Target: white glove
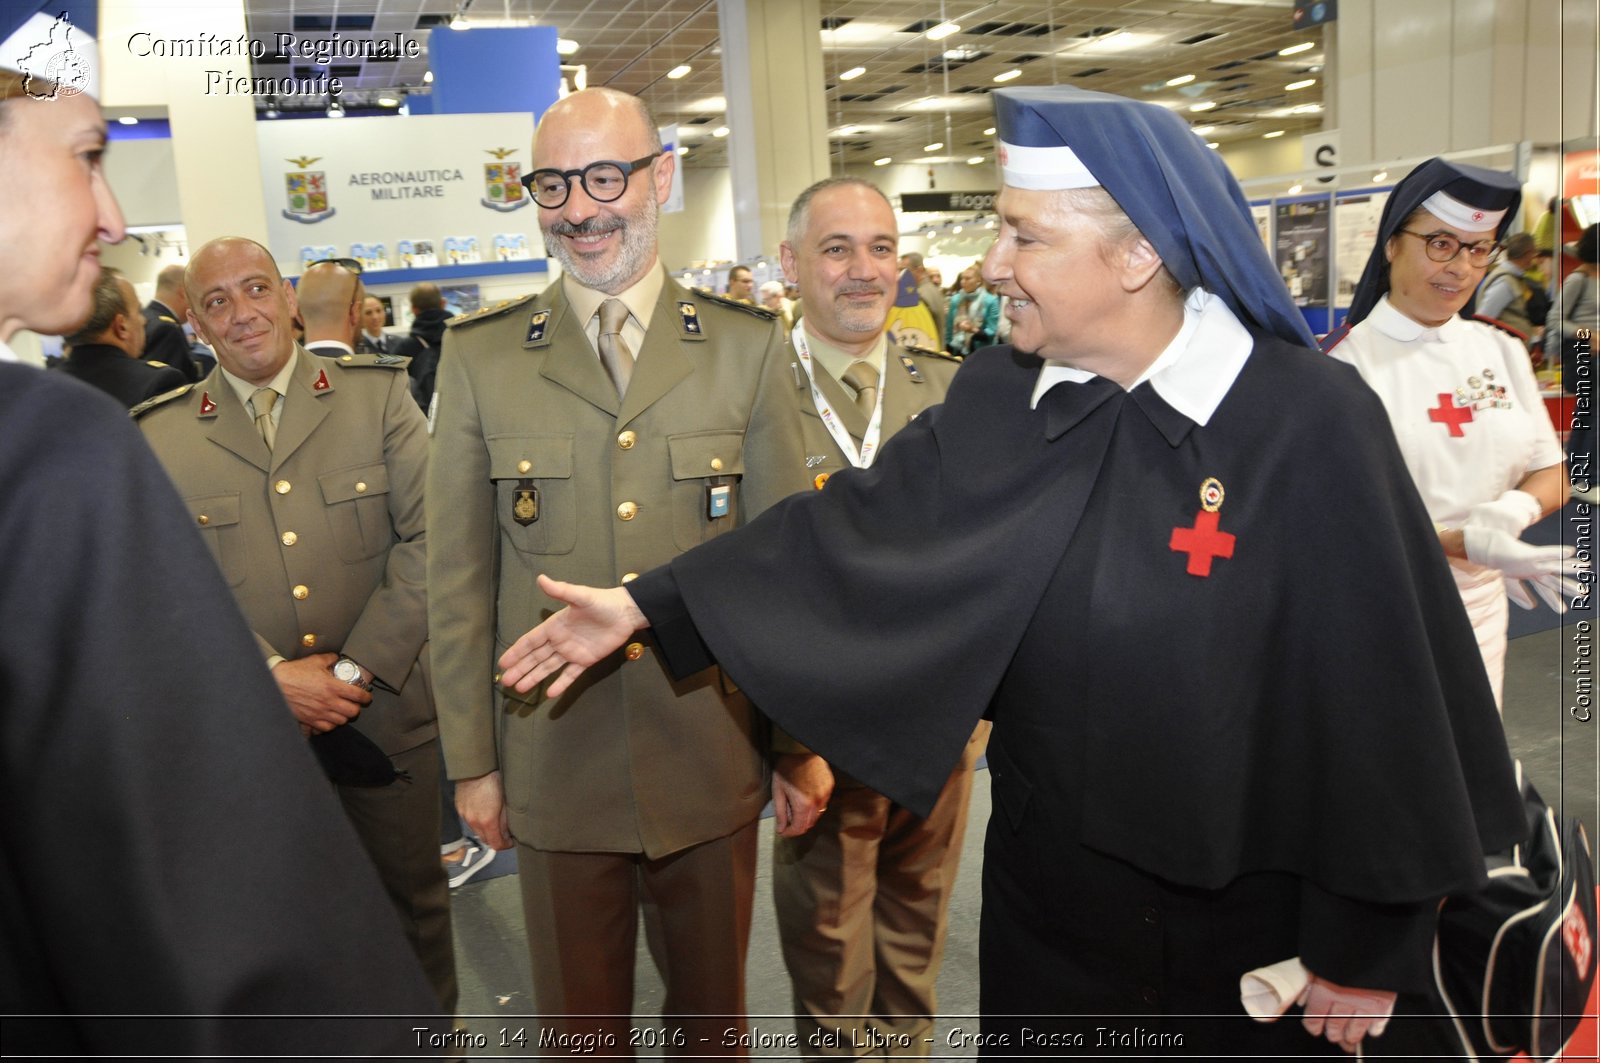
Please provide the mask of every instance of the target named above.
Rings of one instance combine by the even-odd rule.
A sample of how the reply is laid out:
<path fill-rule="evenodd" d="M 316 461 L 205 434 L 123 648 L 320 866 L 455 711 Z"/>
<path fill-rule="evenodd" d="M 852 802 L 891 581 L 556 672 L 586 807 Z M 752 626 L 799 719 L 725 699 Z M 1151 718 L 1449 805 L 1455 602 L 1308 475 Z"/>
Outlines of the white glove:
<path fill-rule="evenodd" d="M 1579 577 L 1590 568 L 1588 563 L 1574 558 L 1575 548 L 1570 546 L 1537 546 L 1525 543 L 1504 531 L 1469 524 L 1462 527 L 1465 550 L 1468 560 L 1500 571 L 1504 575 L 1508 597 L 1524 609 L 1534 609 L 1535 603 L 1522 581 L 1526 580 L 1552 610 L 1563 614 L 1571 601 L 1585 593 L 1585 588 Z"/>
<path fill-rule="evenodd" d="M 1314 1037 L 1324 1037 L 1348 1053 L 1354 1052 L 1360 1041 L 1367 1036 L 1377 1037 L 1383 1035 L 1393 1011 L 1396 995 L 1393 991 L 1344 987 L 1313 975 L 1297 1001 L 1304 1009 L 1302 1023 L 1307 1032 Z"/>
<path fill-rule="evenodd" d="M 1527 492 L 1512 488 L 1493 501 L 1479 504 L 1470 508 L 1463 527 L 1483 527 L 1501 530 L 1514 537 L 1520 537 L 1523 531 L 1541 518 L 1543 509 L 1539 501 Z"/>

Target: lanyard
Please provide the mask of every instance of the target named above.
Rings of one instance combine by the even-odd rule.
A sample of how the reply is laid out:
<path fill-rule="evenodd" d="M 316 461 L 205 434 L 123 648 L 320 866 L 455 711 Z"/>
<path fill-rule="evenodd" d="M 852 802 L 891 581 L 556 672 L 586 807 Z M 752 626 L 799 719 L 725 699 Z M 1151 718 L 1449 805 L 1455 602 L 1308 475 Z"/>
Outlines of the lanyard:
<path fill-rule="evenodd" d="M 879 444 L 886 379 L 880 379 L 875 405 L 859 453 L 849 433 L 817 386 L 802 321 L 793 327 L 791 339 L 809 383 L 814 406 L 833 439 L 854 467 L 865 468 L 870 466 Z"/>

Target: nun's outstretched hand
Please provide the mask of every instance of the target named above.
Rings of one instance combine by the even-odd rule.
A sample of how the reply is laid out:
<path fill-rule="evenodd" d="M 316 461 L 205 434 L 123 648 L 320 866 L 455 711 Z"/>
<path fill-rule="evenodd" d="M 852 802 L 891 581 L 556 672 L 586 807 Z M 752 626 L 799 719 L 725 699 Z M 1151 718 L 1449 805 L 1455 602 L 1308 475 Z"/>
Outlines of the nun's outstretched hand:
<path fill-rule="evenodd" d="M 499 659 L 501 685 L 526 694 L 547 677 L 560 673 L 546 690 L 546 697 L 559 697 L 589 667 L 618 650 L 634 632 L 649 625 L 625 587 L 599 589 L 538 576 L 539 588 L 548 596 L 567 605 L 521 637 Z"/>

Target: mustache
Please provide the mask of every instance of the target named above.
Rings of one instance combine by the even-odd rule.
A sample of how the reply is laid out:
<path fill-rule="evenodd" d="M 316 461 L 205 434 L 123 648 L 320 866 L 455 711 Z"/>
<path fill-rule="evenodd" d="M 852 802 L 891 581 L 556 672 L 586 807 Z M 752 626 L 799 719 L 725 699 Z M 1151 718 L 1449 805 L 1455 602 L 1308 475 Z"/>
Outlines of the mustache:
<path fill-rule="evenodd" d="M 882 286 L 873 284 L 857 284 L 839 288 L 836 294 L 841 295 L 866 294 L 886 294 L 886 290 Z"/>
<path fill-rule="evenodd" d="M 625 224 L 618 218 L 605 218 L 597 215 L 575 224 L 559 219 L 553 222 L 547 227 L 546 231 L 555 235 L 568 236 L 598 235 L 623 228 Z"/>

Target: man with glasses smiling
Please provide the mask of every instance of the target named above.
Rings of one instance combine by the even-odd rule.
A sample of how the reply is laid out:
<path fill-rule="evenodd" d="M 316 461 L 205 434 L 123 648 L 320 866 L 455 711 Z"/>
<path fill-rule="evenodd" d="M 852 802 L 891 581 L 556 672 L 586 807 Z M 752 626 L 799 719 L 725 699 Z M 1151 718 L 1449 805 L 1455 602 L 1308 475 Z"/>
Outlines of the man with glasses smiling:
<path fill-rule="evenodd" d="M 547 251 L 565 274 L 539 295 L 473 316 L 447 331 L 431 415 L 433 431 L 427 506 L 431 524 L 430 615 L 446 754 L 459 808 L 471 831 L 498 850 L 516 846 L 531 957 L 535 1003 L 556 1049 L 589 1037 L 604 1052 L 628 1053 L 638 912 L 647 912 L 650 945 L 665 984 L 663 1031 L 646 1049 L 739 1055 L 759 813 L 765 802 L 765 727 L 742 694 L 716 669 L 674 683 L 644 638 L 596 666 L 580 689 L 551 704 L 494 690 L 494 660 L 503 645 L 556 607 L 534 583 L 539 573 L 614 585 L 732 528 L 807 483 L 790 360 L 772 314 L 687 290 L 668 278 L 657 253 L 657 221 L 676 166 L 642 100 L 611 90 L 594 88 L 567 96 L 542 116 L 526 183 L 537 206 Z"/>

